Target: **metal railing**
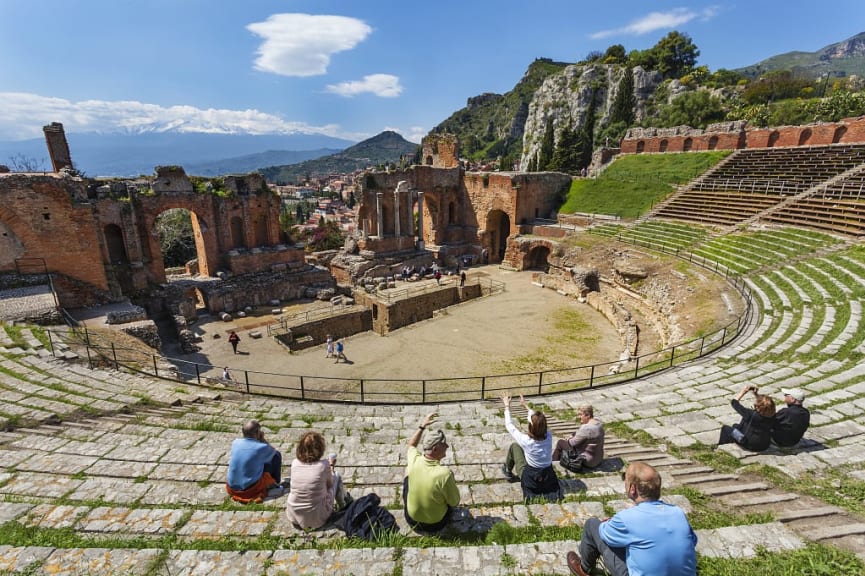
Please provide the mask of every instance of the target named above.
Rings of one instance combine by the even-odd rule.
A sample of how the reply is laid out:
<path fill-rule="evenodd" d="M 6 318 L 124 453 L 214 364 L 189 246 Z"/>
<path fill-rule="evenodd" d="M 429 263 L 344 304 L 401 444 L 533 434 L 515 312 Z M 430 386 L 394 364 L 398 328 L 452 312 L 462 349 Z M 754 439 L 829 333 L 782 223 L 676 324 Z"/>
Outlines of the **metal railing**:
<path fill-rule="evenodd" d="M 441 378 L 406 379 L 326 377 L 322 376 L 274 373 L 251 370 L 235 370 L 234 386 L 245 393 L 306 400 L 354 403 L 400 404 L 418 404 L 456 402 L 494 398 L 505 392 L 510 394 L 521 393 L 529 396 L 565 392 L 623 383 L 669 369 L 676 365 L 708 355 L 734 339 L 749 323 L 754 310 L 752 293 L 744 280 L 728 267 L 689 252 L 668 249 L 662 245 L 631 241 L 666 253 L 670 253 L 725 277 L 744 299 L 746 306 L 742 314 L 715 332 L 622 362 L 614 361 L 576 367 L 503 374 Z M 119 347 L 113 341 L 106 344 L 96 342 L 91 333 L 67 316 L 78 338 L 86 346 L 89 367 L 100 365 L 187 383 L 194 382 L 203 385 L 222 379 L 208 376 L 212 370 L 222 370 L 219 366 L 147 354 Z"/>

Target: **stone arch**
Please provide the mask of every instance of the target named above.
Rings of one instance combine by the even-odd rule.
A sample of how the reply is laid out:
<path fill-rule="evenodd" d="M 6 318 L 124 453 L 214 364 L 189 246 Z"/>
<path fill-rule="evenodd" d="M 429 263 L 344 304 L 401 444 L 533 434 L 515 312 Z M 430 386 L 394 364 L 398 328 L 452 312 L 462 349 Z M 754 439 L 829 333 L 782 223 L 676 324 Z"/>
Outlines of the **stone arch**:
<path fill-rule="evenodd" d="M 433 166 L 433 157 L 432 155 L 428 155 L 425 159 L 425 165 L 431 166 L 432 164 Z"/>
<path fill-rule="evenodd" d="M 112 264 L 128 264 L 129 262 L 123 232 L 121 228 L 116 224 L 107 224 L 104 228 L 103 232 L 107 249 L 109 262 Z"/>
<path fill-rule="evenodd" d="M 719 140 L 718 137 L 713 135 L 709 139 L 708 144 L 708 148 L 709 150 L 713 150 L 717 149 L 718 144 Z"/>
<path fill-rule="evenodd" d="M 253 227 L 255 246 L 266 246 L 269 244 L 268 237 L 268 223 L 267 219 L 263 217 L 260 217 L 255 220 Z"/>
<path fill-rule="evenodd" d="M 832 143 L 840 143 L 847 130 L 847 126 L 840 126 L 835 129 L 832 140 Z"/>
<path fill-rule="evenodd" d="M 16 259 L 24 257 L 25 251 L 25 245 L 12 228 L 8 225 L 0 218 L 0 270 L 13 266 Z M 0 217 L 4 216 L 0 212 Z"/>
<path fill-rule="evenodd" d="M 235 249 L 242 249 L 246 248 L 246 244 L 244 231 L 243 220 L 240 216 L 231 216 L 229 226 L 230 227 L 231 247 Z"/>
<path fill-rule="evenodd" d="M 643 153 L 645 149 L 645 143 L 642 139 L 637 142 L 636 149 L 636 153 Z"/>
<path fill-rule="evenodd" d="M 659 143 L 659 151 L 662 152 L 666 152 L 668 148 L 668 140 L 666 139 L 661 139 Z"/>
<path fill-rule="evenodd" d="M 772 147 L 776 144 L 780 137 L 780 133 L 776 130 L 775 130 L 770 133 L 770 134 L 768 138 L 767 147 Z"/>
<path fill-rule="evenodd" d="M 523 269 L 538 270 L 543 272 L 547 272 L 549 268 L 548 258 L 551 252 L 550 247 L 544 244 L 536 244 L 538 245 L 531 246 L 524 260 L 524 264 Z"/>
<path fill-rule="evenodd" d="M 802 130 L 799 136 L 798 145 L 801 146 L 807 145 L 807 144 L 810 139 L 812 135 L 812 131 L 810 128 L 806 128 Z"/>
<path fill-rule="evenodd" d="M 219 244 L 216 231 L 211 221 L 212 211 L 206 203 L 197 203 L 186 198 L 179 197 L 158 196 L 154 198 L 139 198 L 142 204 L 140 213 L 144 215 L 142 225 L 143 230 L 154 230 L 157 218 L 168 210 L 179 208 L 189 211 L 195 246 L 198 272 L 206 276 L 214 276 L 218 267 L 221 248 Z M 165 282 L 165 265 L 159 235 L 148 234 L 144 236 L 145 255 L 148 259 L 146 265 L 150 272 L 151 282 Z"/>
<path fill-rule="evenodd" d="M 688 152 L 686 151 L 691 151 L 693 147 L 693 140 L 691 137 L 687 137 L 683 142 L 683 151 Z"/>
<path fill-rule="evenodd" d="M 507 213 L 498 209 L 489 211 L 486 218 L 486 233 L 488 236 L 485 248 L 488 252 L 488 263 L 499 262 L 503 260 L 507 244 L 507 240 L 510 235 L 511 219 Z"/>

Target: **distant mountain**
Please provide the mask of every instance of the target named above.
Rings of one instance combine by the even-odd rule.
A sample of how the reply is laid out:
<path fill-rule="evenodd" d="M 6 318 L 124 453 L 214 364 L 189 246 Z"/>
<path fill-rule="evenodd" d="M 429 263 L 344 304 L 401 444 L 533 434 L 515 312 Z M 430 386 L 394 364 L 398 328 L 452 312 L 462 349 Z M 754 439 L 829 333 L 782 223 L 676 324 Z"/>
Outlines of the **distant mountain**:
<path fill-rule="evenodd" d="M 272 151 L 284 151 L 288 154 L 308 151 L 307 158 L 334 150 L 341 150 L 351 145 L 351 141 L 320 135 L 241 135 L 163 132 L 140 134 L 122 134 L 66 133 L 74 166 L 89 176 L 120 176 L 151 175 L 156 165 L 206 166 L 221 158 L 232 159 Z M 24 157 L 35 160 L 47 170 L 52 170 L 44 139 L 38 138 L 24 141 L 0 141 L 0 164 L 10 164 L 10 158 Z M 269 160 L 251 169 L 272 164 Z M 237 168 L 229 172 L 243 172 L 248 170 Z M 232 160 L 225 163 L 229 168 L 235 164 Z M 250 163 L 243 159 L 237 165 Z"/>
<path fill-rule="evenodd" d="M 418 145 L 408 141 L 396 132 L 386 131 L 378 135 L 347 148 L 340 152 L 319 158 L 285 166 L 273 166 L 259 170 L 269 182 L 298 183 L 308 175 L 322 175 L 334 173 L 347 173 L 387 163 L 398 163 L 402 155 L 415 155 Z"/>
<path fill-rule="evenodd" d="M 735 70 L 748 77 L 754 78 L 771 71 L 789 70 L 799 75 L 816 79 L 828 73 L 833 76 L 847 76 L 852 75 L 865 76 L 865 31 L 841 42 L 832 44 L 814 52 L 793 51 L 771 57 L 756 64 Z"/>
<path fill-rule="evenodd" d="M 340 152 L 342 149 L 324 148 L 313 150 L 296 151 L 276 150 L 271 150 L 259 153 L 201 163 L 189 163 L 184 165 L 185 172 L 190 175 L 207 176 L 211 177 L 229 174 L 240 174 L 252 172 L 268 166 L 292 164 L 314 159 Z"/>

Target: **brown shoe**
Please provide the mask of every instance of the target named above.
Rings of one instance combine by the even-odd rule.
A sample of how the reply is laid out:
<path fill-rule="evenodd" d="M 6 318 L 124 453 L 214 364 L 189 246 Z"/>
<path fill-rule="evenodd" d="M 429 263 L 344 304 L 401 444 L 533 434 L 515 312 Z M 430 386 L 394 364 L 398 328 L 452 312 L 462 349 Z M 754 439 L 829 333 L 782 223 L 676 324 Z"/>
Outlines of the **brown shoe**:
<path fill-rule="evenodd" d="M 569 551 L 567 554 L 567 563 L 571 573 L 577 576 L 589 576 L 587 572 L 582 569 L 581 562 L 581 558 L 577 553 L 573 551 Z"/>

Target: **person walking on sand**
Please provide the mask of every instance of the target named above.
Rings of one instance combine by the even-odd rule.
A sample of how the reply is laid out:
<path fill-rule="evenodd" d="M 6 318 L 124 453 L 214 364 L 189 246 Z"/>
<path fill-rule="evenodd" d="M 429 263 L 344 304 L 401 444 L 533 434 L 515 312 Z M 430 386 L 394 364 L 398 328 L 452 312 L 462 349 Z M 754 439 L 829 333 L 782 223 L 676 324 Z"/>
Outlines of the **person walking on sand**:
<path fill-rule="evenodd" d="M 326 343 L 326 358 L 333 357 L 334 353 L 334 345 L 332 336 L 329 334 L 327 334 Z"/>
<path fill-rule="evenodd" d="M 338 363 L 341 357 L 342 361 L 347 363 L 347 359 L 344 353 L 344 346 L 342 340 L 336 340 L 336 358 L 335 363 Z"/>
<path fill-rule="evenodd" d="M 233 353 L 237 355 L 237 349 L 240 338 L 233 329 L 230 333 L 228 340 L 233 348 Z"/>

